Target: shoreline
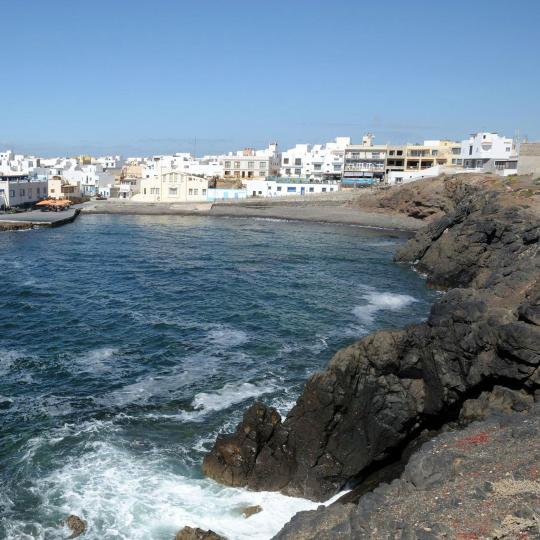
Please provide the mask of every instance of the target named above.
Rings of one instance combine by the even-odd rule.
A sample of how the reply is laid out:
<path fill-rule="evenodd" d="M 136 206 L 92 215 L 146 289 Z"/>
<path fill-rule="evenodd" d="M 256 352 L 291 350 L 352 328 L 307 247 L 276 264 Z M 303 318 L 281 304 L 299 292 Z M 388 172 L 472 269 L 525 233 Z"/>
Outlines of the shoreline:
<path fill-rule="evenodd" d="M 273 200 L 271 204 L 262 201 L 255 204 L 251 202 L 246 204 L 209 204 L 147 203 L 121 203 L 117 202 L 87 203 L 82 206 L 82 214 L 125 215 L 166 215 L 263 219 L 321 223 L 340 225 L 352 225 L 362 227 L 413 233 L 417 231 L 425 225 L 425 221 L 400 214 L 387 212 L 369 212 L 352 207 L 340 205 L 325 205 L 318 201 L 307 201 L 306 203 L 280 204 Z"/>

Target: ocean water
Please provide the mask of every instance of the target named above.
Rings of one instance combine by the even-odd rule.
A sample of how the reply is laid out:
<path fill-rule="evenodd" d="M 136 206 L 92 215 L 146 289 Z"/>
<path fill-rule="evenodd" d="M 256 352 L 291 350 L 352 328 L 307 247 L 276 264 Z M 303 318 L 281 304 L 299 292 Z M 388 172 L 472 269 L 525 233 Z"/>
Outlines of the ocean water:
<path fill-rule="evenodd" d="M 420 321 L 426 317 L 435 293 L 426 288 L 422 277 L 407 268 L 392 263 L 392 253 L 406 239 L 400 234 L 354 227 L 258 220 L 147 216 L 85 216 L 63 228 L 1 233 L 0 361 L 0 539 L 62 539 L 69 535 L 61 522 L 72 512 L 88 521 L 87 540 L 172 540 L 177 530 L 186 525 L 210 528 L 232 539 L 270 539 L 295 512 L 318 506 L 305 500 L 224 487 L 201 476 L 201 459 L 219 432 L 232 430 L 246 407 L 257 398 L 274 405 L 283 415 L 291 408 L 307 376 L 326 365 L 334 351 L 371 331 Z M 241 515 L 242 506 L 260 504 L 264 511 L 245 520 Z"/>

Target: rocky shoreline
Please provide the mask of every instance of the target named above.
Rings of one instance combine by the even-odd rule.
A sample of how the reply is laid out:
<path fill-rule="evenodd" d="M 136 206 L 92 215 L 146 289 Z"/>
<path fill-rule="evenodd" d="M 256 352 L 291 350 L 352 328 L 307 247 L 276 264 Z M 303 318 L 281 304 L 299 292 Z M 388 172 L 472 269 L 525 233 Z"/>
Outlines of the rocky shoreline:
<path fill-rule="evenodd" d="M 277 538 L 461 538 L 457 533 L 442 529 L 437 533 L 398 528 L 374 529 L 362 517 L 362 530 L 352 527 L 351 515 L 362 510 L 374 493 L 364 494 L 383 482 L 397 482 L 407 460 L 411 464 L 424 450 L 417 450 L 424 441 L 443 431 L 489 415 L 502 394 L 515 391 L 521 397 L 532 417 L 539 412 L 531 403 L 540 399 L 540 277 L 538 186 L 529 177 L 531 188 L 524 195 L 505 182 L 494 183 L 491 179 L 473 185 L 463 179 L 441 179 L 445 201 L 432 221 L 395 254 L 395 262 L 410 264 L 427 276 L 428 284 L 449 290 L 432 308 L 428 321 L 402 329 L 380 331 L 336 353 L 326 370 L 311 377 L 293 409 L 283 421 L 275 410 L 258 402 L 248 409 L 234 434 L 221 435 L 203 462 L 203 473 L 222 483 L 257 490 L 274 490 L 322 502 L 346 487 L 355 487 L 353 496 L 325 510 L 317 510 L 308 523 L 295 517 Z M 516 396 L 504 399 L 498 413 L 514 411 Z M 540 447 L 538 430 L 534 431 L 529 445 Z M 494 538 L 473 531 L 466 538 Z M 325 525 L 332 522 L 332 534 L 325 536 Z M 398 496 L 390 490 L 385 496 Z"/>

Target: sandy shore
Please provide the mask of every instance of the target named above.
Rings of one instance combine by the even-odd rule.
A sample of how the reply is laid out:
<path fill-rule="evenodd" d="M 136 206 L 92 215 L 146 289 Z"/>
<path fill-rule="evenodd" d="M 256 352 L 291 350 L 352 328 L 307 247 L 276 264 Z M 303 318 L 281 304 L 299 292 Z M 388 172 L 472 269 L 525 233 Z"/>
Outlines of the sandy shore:
<path fill-rule="evenodd" d="M 233 204 L 229 203 L 188 203 L 184 204 L 174 203 L 138 203 L 118 201 L 94 201 L 83 205 L 82 212 L 93 214 L 159 215 L 193 215 L 236 218 L 246 218 L 279 219 L 353 225 L 397 230 L 416 231 L 424 225 L 423 221 L 401 214 L 386 212 L 369 212 L 352 207 L 342 201 L 317 199 L 312 201 L 280 201 L 250 200 Z"/>

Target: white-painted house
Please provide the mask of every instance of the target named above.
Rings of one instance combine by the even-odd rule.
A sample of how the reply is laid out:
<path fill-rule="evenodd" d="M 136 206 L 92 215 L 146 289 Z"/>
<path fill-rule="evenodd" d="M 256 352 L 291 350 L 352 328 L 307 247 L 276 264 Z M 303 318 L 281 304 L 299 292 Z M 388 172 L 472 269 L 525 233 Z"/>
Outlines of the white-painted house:
<path fill-rule="evenodd" d="M 283 152 L 280 171 L 281 176 L 293 179 L 298 178 L 306 179 L 312 182 L 339 181 L 343 172 L 343 168 L 345 148 L 350 144 L 350 137 L 337 137 L 335 141 L 324 144 L 308 145 L 310 144 L 298 144 L 293 148 Z"/>
<path fill-rule="evenodd" d="M 47 197 L 47 192 L 48 186 L 47 181 L 33 180 L 27 175 L 16 174 L 18 175 L 8 174 L 10 175 L 0 175 L 0 208 L 7 208 L 21 206 L 30 206 L 38 201 Z"/>
<path fill-rule="evenodd" d="M 494 172 L 501 175 L 517 174 L 518 148 L 513 139 L 499 135 L 493 132 L 480 132 L 471 135 L 468 139 L 462 141 L 461 148 L 461 157 L 464 169 L 468 171 L 483 172 Z"/>
<path fill-rule="evenodd" d="M 290 180 L 247 180 L 242 183 L 246 186 L 247 197 L 266 197 L 299 196 L 306 196 L 315 194 L 336 192 L 339 191 L 339 184 L 331 183 L 320 183 L 322 182 L 313 183 Z"/>

